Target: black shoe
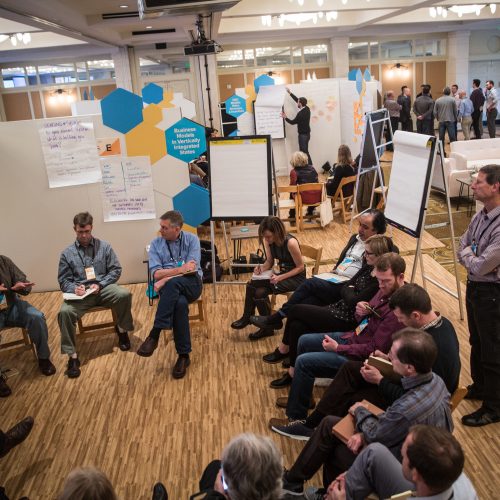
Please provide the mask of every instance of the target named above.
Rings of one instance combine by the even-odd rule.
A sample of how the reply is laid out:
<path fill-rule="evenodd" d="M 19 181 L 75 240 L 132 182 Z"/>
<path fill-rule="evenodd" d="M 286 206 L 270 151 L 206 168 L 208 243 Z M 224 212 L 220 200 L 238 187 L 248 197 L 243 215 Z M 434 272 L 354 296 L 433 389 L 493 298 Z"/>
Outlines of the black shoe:
<path fill-rule="evenodd" d="M 56 373 L 56 369 L 52 362 L 48 359 L 39 359 L 38 361 L 40 372 L 46 376 L 50 376 Z"/>
<path fill-rule="evenodd" d="M 281 317 L 282 316 L 277 313 L 271 315 L 265 316 L 256 316 L 254 315 L 250 316 L 250 323 L 260 328 L 267 329 L 280 330 L 283 326 L 283 321 Z"/>
<path fill-rule="evenodd" d="M 282 483 L 283 483 L 282 487 L 283 493 L 294 496 L 302 496 L 304 492 L 304 487 L 303 482 L 291 483 L 287 478 L 287 471 L 285 470 L 283 474 Z"/>
<path fill-rule="evenodd" d="M 273 380 L 270 384 L 270 387 L 273 388 L 278 389 L 287 387 L 291 385 L 293 380 L 293 378 L 287 373 L 289 372 L 285 372 L 281 378 Z"/>
<path fill-rule="evenodd" d="M 190 364 L 190 360 L 189 356 L 179 356 L 174 366 L 172 373 L 173 377 L 177 379 L 183 378 L 186 374 L 187 368 Z"/>
<path fill-rule="evenodd" d="M 125 351 L 126 351 L 130 350 L 131 346 L 130 340 L 129 337 L 128 332 L 121 332 L 116 325 L 115 330 L 116 331 L 118 338 L 118 343 L 120 350 Z"/>
<path fill-rule="evenodd" d="M 0 397 L 8 397 L 12 392 L 10 388 L 6 382 L 6 378 L 4 375 L 0 374 Z"/>
<path fill-rule="evenodd" d="M 263 356 L 263 361 L 270 364 L 275 364 L 287 358 L 289 358 L 289 354 L 288 353 L 284 354 L 280 352 L 278 348 L 277 348 L 272 352 Z"/>
<path fill-rule="evenodd" d="M 248 335 L 249 340 L 254 341 L 267 337 L 272 336 L 274 335 L 274 331 L 271 329 L 259 329 L 259 330 L 255 332 Z"/>
<path fill-rule="evenodd" d="M 168 500 L 168 493 L 165 487 L 162 483 L 159 482 L 154 485 L 153 492 L 152 500 Z"/>
<path fill-rule="evenodd" d="M 158 340 L 157 340 L 150 336 L 149 335 L 141 345 L 137 351 L 137 354 L 144 357 L 150 357 L 158 346 Z"/>
<path fill-rule="evenodd" d="M 480 409 L 468 415 L 463 416 L 461 420 L 463 425 L 474 427 L 478 427 L 488 425 L 488 424 L 500 422 L 500 415 L 496 413 L 487 410 L 483 408 Z"/>
<path fill-rule="evenodd" d="M 239 319 L 235 321 L 231 324 L 231 328 L 236 329 L 242 329 L 246 327 L 250 324 L 249 318 L 244 316 Z"/>
<path fill-rule="evenodd" d="M 478 390 L 474 384 L 470 384 L 472 385 L 467 386 L 467 392 L 465 396 L 464 395 L 464 399 L 473 400 L 482 400 L 483 396 L 480 390 Z"/>
<path fill-rule="evenodd" d="M 68 360 L 67 370 L 66 371 L 66 375 L 70 378 L 77 378 L 79 377 L 81 373 L 80 368 L 80 362 L 78 358 L 74 358 L 70 357 Z"/>
<path fill-rule="evenodd" d="M 4 456 L 13 448 L 18 445 L 27 438 L 32 429 L 35 420 L 31 417 L 27 417 L 21 421 L 5 433 L 5 438 L 3 448 L 0 452 L 0 457 Z"/>

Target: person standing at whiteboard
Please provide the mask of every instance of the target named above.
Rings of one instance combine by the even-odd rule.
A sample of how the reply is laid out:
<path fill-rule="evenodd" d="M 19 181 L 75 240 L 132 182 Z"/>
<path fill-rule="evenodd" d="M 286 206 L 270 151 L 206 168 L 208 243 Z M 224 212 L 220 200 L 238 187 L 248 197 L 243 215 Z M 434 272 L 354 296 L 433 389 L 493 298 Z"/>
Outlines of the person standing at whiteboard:
<path fill-rule="evenodd" d="M 461 421 L 465 425 L 475 427 L 500 422 L 500 358 L 499 354 L 500 336 L 500 165 L 485 165 L 479 171 L 477 177 L 471 186 L 475 199 L 484 203 L 484 208 L 475 215 L 460 242 L 458 253 L 459 262 L 467 269 L 468 275 L 466 293 L 466 303 L 471 349 L 470 357 L 472 384 L 468 386 L 467 399 L 477 399 L 482 401 L 481 407 L 473 413 L 463 416 Z"/>
<path fill-rule="evenodd" d="M 309 108 L 307 105 L 307 99 L 304 97 L 297 98 L 287 87 L 286 89 L 291 98 L 297 103 L 298 111 L 294 119 L 287 118 L 286 113 L 282 111 L 281 115 L 286 121 L 288 123 L 292 125 L 297 125 L 298 136 L 299 150 L 307 154 L 309 165 L 313 164 L 309 153 L 308 146 L 310 139 L 310 119 L 311 113 Z"/>

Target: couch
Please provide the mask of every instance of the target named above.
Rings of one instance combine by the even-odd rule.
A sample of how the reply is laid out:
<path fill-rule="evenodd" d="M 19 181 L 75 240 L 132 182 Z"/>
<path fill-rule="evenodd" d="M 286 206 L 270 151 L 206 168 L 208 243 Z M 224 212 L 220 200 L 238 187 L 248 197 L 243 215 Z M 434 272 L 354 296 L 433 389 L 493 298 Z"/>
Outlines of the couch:
<path fill-rule="evenodd" d="M 484 165 L 491 163 L 500 164 L 500 138 L 487 139 L 464 141 L 456 141 L 450 144 L 450 157 L 445 159 L 444 164 L 445 175 L 448 181 L 449 197 L 457 197 L 459 194 L 460 183 L 456 179 L 466 179 L 470 178 L 472 172 Z M 439 165 L 439 158 L 437 158 L 432 182 L 432 186 L 439 190 L 444 191 L 442 177 Z"/>

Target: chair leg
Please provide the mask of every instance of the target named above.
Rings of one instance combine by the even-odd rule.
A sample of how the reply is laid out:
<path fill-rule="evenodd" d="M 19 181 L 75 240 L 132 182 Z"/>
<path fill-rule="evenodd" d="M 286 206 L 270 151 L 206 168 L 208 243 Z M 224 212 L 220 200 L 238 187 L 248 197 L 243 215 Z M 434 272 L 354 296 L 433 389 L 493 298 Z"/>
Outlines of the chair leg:
<path fill-rule="evenodd" d="M 35 347 L 29 336 L 27 329 L 23 328 L 22 329 L 23 338 L 25 343 L 25 344 L 30 346 L 30 349 L 34 356 L 36 360 L 38 359 Z"/>

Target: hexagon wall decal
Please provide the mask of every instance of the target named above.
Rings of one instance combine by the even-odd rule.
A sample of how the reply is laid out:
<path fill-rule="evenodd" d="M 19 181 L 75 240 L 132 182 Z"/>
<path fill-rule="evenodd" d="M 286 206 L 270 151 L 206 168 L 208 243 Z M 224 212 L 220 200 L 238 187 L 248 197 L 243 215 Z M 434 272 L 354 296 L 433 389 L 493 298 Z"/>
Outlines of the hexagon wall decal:
<path fill-rule="evenodd" d="M 225 109 L 226 113 L 233 117 L 237 118 L 241 115 L 246 112 L 246 102 L 244 98 L 235 94 L 234 94 L 225 101 Z"/>
<path fill-rule="evenodd" d="M 165 134 L 167 146 L 167 153 L 172 156 L 185 162 L 189 162 L 195 159 L 207 150 L 205 134 L 205 127 L 187 118 L 183 118 L 165 130 Z"/>
<path fill-rule="evenodd" d="M 186 224 L 196 227 L 205 221 L 210 218 L 210 207 L 209 194 L 208 190 L 195 184 L 192 184 L 173 197 L 173 203 L 174 209 L 180 211 Z"/>
<path fill-rule="evenodd" d="M 142 96 L 144 103 L 150 104 L 152 103 L 157 104 L 163 100 L 163 92 L 164 92 L 162 87 L 156 84 L 152 83 L 148 83 L 142 90 Z"/>
<path fill-rule="evenodd" d="M 258 93 L 260 86 L 275 85 L 275 80 L 266 74 L 263 74 L 256 78 L 253 83 L 255 90 L 256 93 Z"/>
<path fill-rule="evenodd" d="M 125 135 L 128 156 L 150 156 L 151 165 L 155 163 L 167 154 L 166 145 L 164 132 L 150 123 L 144 122 L 137 126 Z"/>
<path fill-rule="evenodd" d="M 101 100 L 101 104 L 102 118 L 104 125 L 125 134 L 142 122 L 143 118 L 142 112 L 143 108 L 143 103 L 141 97 L 133 93 L 118 87 Z"/>

